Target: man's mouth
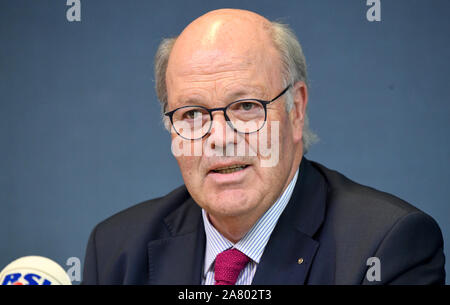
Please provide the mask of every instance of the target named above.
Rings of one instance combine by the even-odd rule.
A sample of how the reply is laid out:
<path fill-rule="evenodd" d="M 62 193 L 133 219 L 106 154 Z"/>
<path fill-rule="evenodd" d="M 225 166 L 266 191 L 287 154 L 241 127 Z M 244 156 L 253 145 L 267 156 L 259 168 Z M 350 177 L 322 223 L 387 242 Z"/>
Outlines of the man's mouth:
<path fill-rule="evenodd" d="M 212 170 L 213 172 L 221 174 L 228 174 L 243 170 L 244 169 L 250 165 L 230 165 L 232 166 L 223 167 Z"/>

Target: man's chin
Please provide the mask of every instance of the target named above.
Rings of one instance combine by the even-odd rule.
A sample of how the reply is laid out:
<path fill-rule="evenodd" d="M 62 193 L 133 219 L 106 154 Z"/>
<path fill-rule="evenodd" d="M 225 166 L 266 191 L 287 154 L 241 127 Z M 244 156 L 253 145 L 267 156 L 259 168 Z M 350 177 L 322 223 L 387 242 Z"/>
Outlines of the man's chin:
<path fill-rule="evenodd" d="M 224 220 L 226 219 L 237 218 L 242 217 L 248 214 L 250 210 L 248 209 L 240 208 L 236 208 L 229 206 L 224 207 L 224 206 L 217 207 L 215 206 L 211 206 L 210 205 L 208 215 L 213 215 L 216 219 L 219 218 Z"/>
<path fill-rule="evenodd" d="M 221 217 L 235 217 L 242 216 L 246 214 L 252 210 L 252 205 L 250 201 L 245 197 L 241 196 L 237 196 L 234 194 L 221 194 L 214 196 L 216 198 L 211 198 L 207 204 L 208 206 L 208 212 L 216 216 Z"/>

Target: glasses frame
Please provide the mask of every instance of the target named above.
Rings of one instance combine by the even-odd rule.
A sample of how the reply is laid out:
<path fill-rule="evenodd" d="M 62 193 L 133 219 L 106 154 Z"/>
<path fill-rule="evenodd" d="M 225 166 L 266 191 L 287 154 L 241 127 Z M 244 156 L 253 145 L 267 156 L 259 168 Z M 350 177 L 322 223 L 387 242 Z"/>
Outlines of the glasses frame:
<path fill-rule="evenodd" d="M 218 111 L 222 111 L 224 115 L 225 119 L 227 123 L 235 132 L 243 134 L 249 134 L 257 132 L 262 129 L 265 125 L 267 118 L 267 105 L 275 101 L 285 94 L 290 88 L 293 84 L 289 84 L 284 90 L 271 100 L 269 101 L 251 98 L 237 100 L 229 104 L 225 107 L 213 108 L 207 108 L 203 106 L 199 105 L 188 105 L 180 107 L 168 112 L 165 112 L 164 115 L 169 117 L 172 126 L 176 133 L 183 138 L 187 140 L 197 140 L 203 138 L 210 133 L 212 126 L 213 121 L 213 117 L 212 113 Z M 178 110 L 190 107 L 198 107 L 203 109 L 207 111 L 210 117 L 210 125 L 207 132 L 203 136 L 195 138 L 187 138 L 180 134 L 174 126 L 173 117 L 174 113 Z M 247 101 L 255 101 L 260 103 L 263 107 L 265 115 L 264 116 L 264 123 L 257 130 L 250 132 L 242 132 L 236 129 L 233 125 L 226 112 L 229 107 L 237 103 Z"/>

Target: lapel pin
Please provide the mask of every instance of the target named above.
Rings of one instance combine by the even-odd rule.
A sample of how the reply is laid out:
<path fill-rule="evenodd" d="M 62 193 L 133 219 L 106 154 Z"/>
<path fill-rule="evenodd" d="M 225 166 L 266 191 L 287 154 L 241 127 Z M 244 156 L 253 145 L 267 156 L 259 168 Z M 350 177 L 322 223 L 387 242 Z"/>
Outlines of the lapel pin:
<path fill-rule="evenodd" d="M 300 257 L 297 262 L 299 265 L 303 263 L 304 261 L 304 259 Z"/>

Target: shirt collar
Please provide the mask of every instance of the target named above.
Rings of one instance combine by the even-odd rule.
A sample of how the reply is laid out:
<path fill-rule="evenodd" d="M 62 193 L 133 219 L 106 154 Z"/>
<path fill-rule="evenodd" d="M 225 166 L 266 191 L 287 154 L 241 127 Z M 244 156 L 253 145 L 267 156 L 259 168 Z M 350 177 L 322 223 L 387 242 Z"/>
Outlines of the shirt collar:
<path fill-rule="evenodd" d="M 206 243 L 204 267 L 204 277 L 212 266 L 218 254 L 230 248 L 236 248 L 247 256 L 256 263 L 259 264 L 261 258 L 265 247 L 276 224 L 280 216 L 290 199 L 298 176 L 299 171 L 298 169 L 294 176 L 286 189 L 283 193 L 277 200 L 263 215 L 255 224 L 244 236 L 241 240 L 234 244 L 226 238 L 219 232 L 215 228 L 210 222 L 206 211 L 202 208 L 202 215 L 205 229 L 206 239 Z"/>

